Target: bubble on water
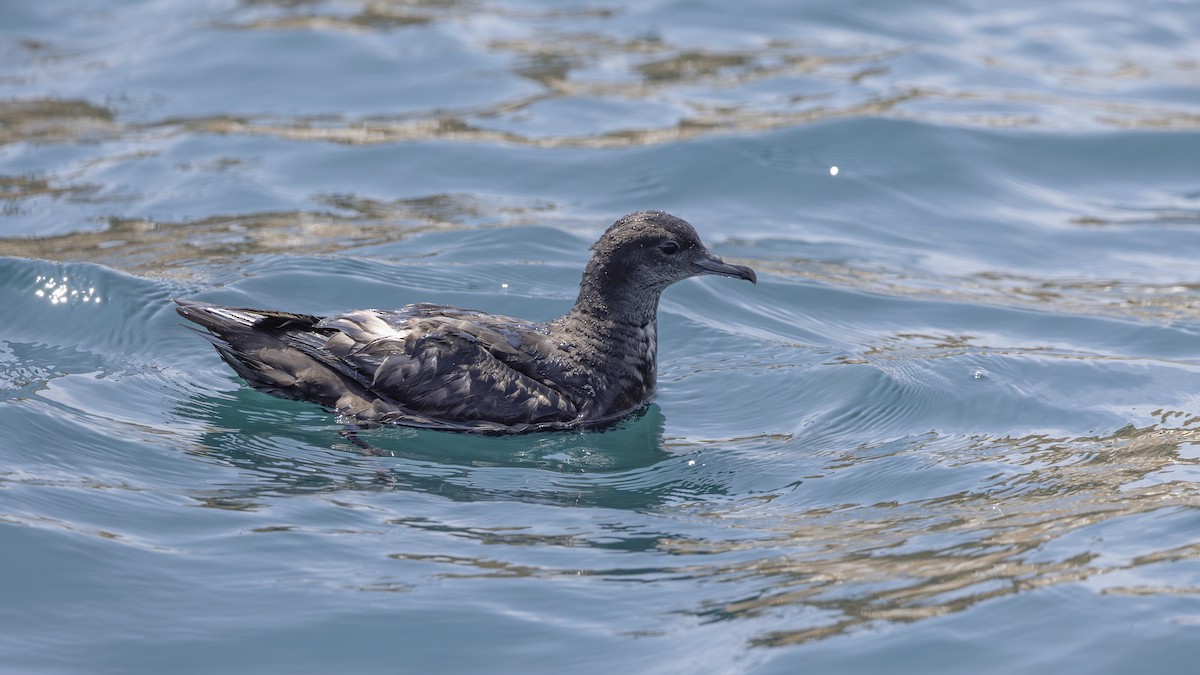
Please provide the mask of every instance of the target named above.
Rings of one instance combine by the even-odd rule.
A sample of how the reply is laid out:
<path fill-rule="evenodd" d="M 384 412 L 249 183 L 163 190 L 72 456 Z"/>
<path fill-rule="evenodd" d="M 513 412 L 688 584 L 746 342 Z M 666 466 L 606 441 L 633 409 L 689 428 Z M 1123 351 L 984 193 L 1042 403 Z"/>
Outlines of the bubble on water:
<path fill-rule="evenodd" d="M 838 175 L 840 169 L 836 166 L 831 166 L 829 170 L 830 176 L 834 176 Z"/>
<path fill-rule="evenodd" d="M 973 379 L 983 379 L 987 377 L 987 373 L 980 369 L 972 370 L 971 375 Z"/>

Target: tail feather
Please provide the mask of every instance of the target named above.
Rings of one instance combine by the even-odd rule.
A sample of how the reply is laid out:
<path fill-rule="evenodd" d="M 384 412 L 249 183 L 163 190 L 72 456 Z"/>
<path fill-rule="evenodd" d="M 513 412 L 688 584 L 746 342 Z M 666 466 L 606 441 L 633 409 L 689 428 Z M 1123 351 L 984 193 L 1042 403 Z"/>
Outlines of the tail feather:
<path fill-rule="evenodd" d="M 358 415 L 377 412 L 382 403 L 357 380 L 354 371 L 326 351 L 322 346 L 332 332 L 314 327 L 321 317 L 265 310 L 224 307 L 196 301 L 175 299 L 178 314 L 209 331 L 201 334 L 212 343 L 223 360 L 254 388 L 283 398 L 314 401 L 342 413 Z"/>
<path fill-rule="evenodd" d="M 321 318 L 311 315 L 245 308 L 225 307 L 199 301 L 187 300 L 176 298 L 172 300 L 178 305 L 176 311 L 182 316 L 210 330 L 219 330 L 223 328 L 244 327 L 256 327 L 260 329 L 312 328 Z"/>

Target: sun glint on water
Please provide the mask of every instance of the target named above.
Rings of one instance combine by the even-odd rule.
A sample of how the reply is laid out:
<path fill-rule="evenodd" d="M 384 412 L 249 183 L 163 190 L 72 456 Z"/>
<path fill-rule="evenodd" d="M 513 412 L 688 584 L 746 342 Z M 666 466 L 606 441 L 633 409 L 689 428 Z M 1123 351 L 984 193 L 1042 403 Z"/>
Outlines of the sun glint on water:
<path fill-rule="evenodd" d="M 101 303 L 101 297 L 96 295 L 94 287 L 82 288 L 71 288 L 68 276 L 57 277 L 39 275 L 36 279 L 37 287 L 33 294 L 40 298 L 48 298 L 53 305 L 70 302 Z"/>

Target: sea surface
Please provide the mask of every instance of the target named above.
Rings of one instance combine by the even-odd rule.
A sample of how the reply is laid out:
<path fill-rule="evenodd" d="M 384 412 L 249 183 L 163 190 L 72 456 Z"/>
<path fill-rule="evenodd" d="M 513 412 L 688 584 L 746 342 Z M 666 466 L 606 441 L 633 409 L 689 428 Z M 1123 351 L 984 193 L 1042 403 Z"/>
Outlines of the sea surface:
<path fill-rule="evenodd" d="M 9 673 L 770 673 L 1072 674 L 1197 673 L 1200 655 L 1200 4 L 1187 0 L 684 1 L 358 0 L 0 1 L 0 672 Z M 720 277 L 688 280 L 667 290 L 660 309 L 660 395 L 646 413 L 607 431 L 484 437 L 396 428 L 364 430 L 357 445 L 332 413 L 251 391 L 172 310 L 172 296 L 313 313 L 431 301 L 544 320 L 570 308 L 591 241 L 621 214 L 649 207 L 687 218 L 719 256 L 759 271 L 758 286 Z"/>

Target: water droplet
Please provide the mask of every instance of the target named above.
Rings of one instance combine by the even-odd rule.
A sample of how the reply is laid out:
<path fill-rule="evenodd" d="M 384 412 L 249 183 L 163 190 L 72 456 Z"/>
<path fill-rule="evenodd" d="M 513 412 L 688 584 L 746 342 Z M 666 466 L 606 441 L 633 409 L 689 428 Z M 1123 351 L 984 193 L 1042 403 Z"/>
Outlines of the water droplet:
<path fill-rule="evenodd" d="M 836 176 L 839 172 L 839 168 L 836 166 L 831 166 L 829 170 L 831 176 Z"/>

